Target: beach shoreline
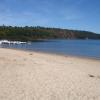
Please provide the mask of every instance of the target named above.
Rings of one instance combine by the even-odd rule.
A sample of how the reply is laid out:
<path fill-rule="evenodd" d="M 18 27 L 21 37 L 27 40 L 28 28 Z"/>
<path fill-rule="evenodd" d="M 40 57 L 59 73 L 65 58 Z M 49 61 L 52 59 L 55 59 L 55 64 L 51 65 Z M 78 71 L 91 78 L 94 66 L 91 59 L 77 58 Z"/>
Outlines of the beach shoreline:
<path fill-rule="evenodd" d="M 66 56 L 55 54 L 38 52 L 32 51 L 32 52 L 24 50 L 13 49 L 5 48 L 0 48 L 0 100 L 100 100 L 100 60 L 87 58 L 82 57 Z"/>
<path fill-rule="evenodd" d="M 53 55 L 67 57 L 71 57 L 75 58 L 84 59 L 96 60 L 100 60 L 100 58 L 95 57 L 91 56 L 92 57 L 89 56 L 85 57 L 87 56 L 83 56 L 79 55 L 81 56 L 78 55 L 66 54 L 65 54 L 54 52 L 49 52 L 37 50 L 31 50 L 27 49 L 13 48 L 3 48 L 5 47 L 1 48 L 0 49 L 5 49 L 14 50 L 21 51 L 35 53 L 33 52 L 43 54 Z"/>

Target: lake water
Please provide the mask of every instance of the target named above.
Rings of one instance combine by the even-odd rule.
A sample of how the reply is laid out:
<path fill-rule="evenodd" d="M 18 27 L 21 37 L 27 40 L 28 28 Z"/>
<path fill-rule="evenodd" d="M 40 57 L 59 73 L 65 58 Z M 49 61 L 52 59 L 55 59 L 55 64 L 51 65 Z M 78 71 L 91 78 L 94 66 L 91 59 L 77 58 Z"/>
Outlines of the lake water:
<path fill-rule="evenodd" d="M 100 40 L 47 40 L 49 41 L 39 42 L 32 42 L 30 45 L 28 44 L 12 45 L 2 45 L 2 47 L 13 48 L 21 49 L 26 50 L 37 51 L 48 52 L 53 53 L 66 55 L 77 56 L 89 57 L 96 58 L 100 59 Z"/>

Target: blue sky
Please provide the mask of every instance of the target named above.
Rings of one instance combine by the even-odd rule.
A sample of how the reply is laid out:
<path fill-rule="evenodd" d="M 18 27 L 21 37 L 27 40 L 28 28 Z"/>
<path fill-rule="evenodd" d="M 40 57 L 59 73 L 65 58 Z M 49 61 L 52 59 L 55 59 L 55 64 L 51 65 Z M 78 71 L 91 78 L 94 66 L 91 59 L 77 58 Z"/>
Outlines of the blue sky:
<path fill-rule="evenodd" d="M 63 28 L 74 29 L 91 31 L 95 32 L 100 33 L 100 0 L 0 0 L 0 25 L 4 24 L 7 25 L 11 25 L 16 26 L 14 25 L 21 26 L 27 26 L 25 25 L 32 26 L 39 26 L 54 27 Z"/>

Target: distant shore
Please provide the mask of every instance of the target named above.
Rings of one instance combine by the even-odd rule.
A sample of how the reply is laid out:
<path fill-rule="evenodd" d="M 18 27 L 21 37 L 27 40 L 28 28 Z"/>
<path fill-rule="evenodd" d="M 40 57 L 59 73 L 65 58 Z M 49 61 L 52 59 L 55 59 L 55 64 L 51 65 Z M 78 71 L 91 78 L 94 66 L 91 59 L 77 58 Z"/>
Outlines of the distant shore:
<path fill-rule="evenodd" d="M 59 55 L 55 54 L 51 54 L 39 52 L 33 52 L 20 50 L 10 49 L 0 48 L 0 100 L 49 100 L 100 100 L 100 60 L 93 59 L 80 57 L 68 56 Z"/>

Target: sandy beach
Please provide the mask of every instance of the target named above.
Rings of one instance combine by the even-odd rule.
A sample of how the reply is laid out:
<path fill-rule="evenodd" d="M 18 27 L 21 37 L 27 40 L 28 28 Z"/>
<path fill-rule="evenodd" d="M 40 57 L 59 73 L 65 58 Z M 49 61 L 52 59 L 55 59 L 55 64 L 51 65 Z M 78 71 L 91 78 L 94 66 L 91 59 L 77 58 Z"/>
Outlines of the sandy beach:
<path fill-rule="evenodd" d="M 86 58 L 82 58 L 67 56 L 63 56 L 59 55 L 49 54 L 34 52 L 29 52 L 25 51 L 15 50 L 0 48 L 0 100 L 100 100 L 100 60 L 90 59 Z"/>

